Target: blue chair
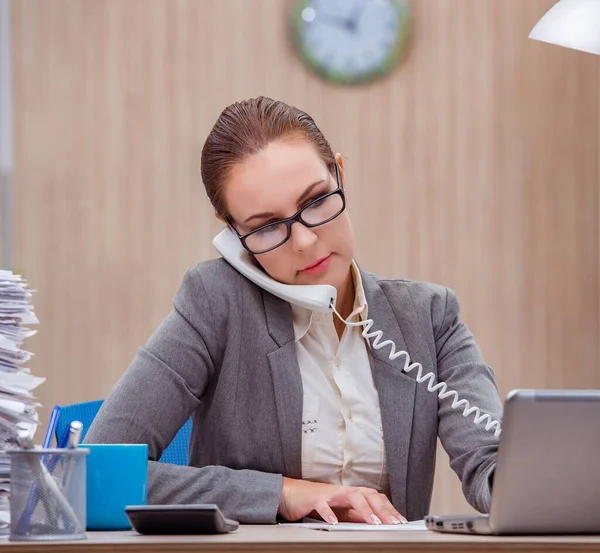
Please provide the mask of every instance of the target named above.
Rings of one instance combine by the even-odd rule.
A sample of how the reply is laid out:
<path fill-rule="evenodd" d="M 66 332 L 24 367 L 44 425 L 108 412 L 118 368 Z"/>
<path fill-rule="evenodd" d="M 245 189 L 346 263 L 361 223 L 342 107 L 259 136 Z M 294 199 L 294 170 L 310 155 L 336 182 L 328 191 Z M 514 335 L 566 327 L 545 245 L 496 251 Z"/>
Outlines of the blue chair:
<path fill-rule="evenodd" d="M 61 407 L 55 431 L 57 442 L 58 443 L 68 431 L 71 421 L 76 420 L 81 421 L 83 425 L 81 440 L 84 438 L 104 400 L 95 400 Z M 188 451 L 191 432 L 191 419 L 188 419 L 164 451 L 158 462 L 187 466 L 188 464 Z"/>

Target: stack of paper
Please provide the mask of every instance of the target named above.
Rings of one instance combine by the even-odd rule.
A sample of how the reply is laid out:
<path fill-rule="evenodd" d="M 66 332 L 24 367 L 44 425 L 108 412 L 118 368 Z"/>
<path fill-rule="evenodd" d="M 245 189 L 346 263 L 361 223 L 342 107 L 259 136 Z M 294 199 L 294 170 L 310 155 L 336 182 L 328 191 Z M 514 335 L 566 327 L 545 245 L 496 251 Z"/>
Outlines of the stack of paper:
<path fill-rule="evenodd" d="M 0 270 L 0 533 L 8 531 L 9 513 L 8 495 L 10 490 L 10 463 L 6 450 L 14 445 L 14 438 L 19 429 L 27 429 L 33 436 L 38 420 L 36 409 L 39 405 L 31 392 L 46 379 L 33 376 L 24 365 L 33 355 L 21 348 L 24 339 L 33 335 L 36 331 L 28 329 L 25 325 L 39 323 L 30 304 L 31 294 L 27 284 L 19 275 L 15 275 L 10 271 Z"/>

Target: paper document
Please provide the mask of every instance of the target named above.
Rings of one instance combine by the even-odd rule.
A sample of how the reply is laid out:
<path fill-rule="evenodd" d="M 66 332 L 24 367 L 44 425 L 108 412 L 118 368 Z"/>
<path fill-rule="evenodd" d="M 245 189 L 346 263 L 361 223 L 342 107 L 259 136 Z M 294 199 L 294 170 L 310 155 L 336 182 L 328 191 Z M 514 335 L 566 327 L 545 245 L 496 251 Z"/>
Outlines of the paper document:
<path fill-rule="evenodd" d="M 31 353 L 21 348 L 24 339 L 31 337 L 36 332 L 22 325 L 39 323 L 30 300 L 32 296 L 27 283 L 20 275 L 15 275 L 11 272 L 0 270 L 0 536 L 7 534 L 10 517 L 9 501 L 11 469 L 6 451 L 14 446 L 15 438 L 19 429 L 26 429 L 32 436 L 38 423 L 38 416 L 36 408 L 40 406 L 31 392 L 45 380 L 32 375 L 29 369 L 22 365 L 33 357 Z"/>
<path fill-rule="evenodd" d="M 355 523 L 343 522 L 333 525 L 323 522 L 284 523 L 281 525 L 298 528 L 328 531 L 416 531 L 426 531 L 428 530 L 424 520 L 418 520 L 409 522 L 405 524 L 391 525 L 375 525 L 364 523 Z"/>

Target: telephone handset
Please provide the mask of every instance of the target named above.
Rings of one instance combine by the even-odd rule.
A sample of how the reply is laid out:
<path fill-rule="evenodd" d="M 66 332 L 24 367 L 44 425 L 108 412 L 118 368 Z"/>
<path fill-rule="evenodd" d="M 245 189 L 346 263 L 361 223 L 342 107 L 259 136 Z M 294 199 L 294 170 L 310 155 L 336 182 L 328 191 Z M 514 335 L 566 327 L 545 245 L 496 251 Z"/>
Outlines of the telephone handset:
<path fill-rule="evenodd" d="M 287 285 L 274 280 L 258 267 L 256 263 L 250 255 L 243 247 L 239 240 L 230 229 L 226 228 L 213 239 L 213 245 L 222 256 L 227 261 L 240 273 L 260 287 L 289 302 L 311 310 L 329 312 L 334 311 L 337 295 L 337 291 L 335 287 L 328 285 Z"/>
<path fill-rule="evenodd" d="M 487 414 L 482 414 L 479 408 L 470 405 L 469 401 L 459 399 L 457 391 L 449 390 L 445 382 L 436 383 L 433 371 L 423 375 L 423 367 L 418 363 L 411 363 L 408 353 L 404 351 L 397 351 L 394 342 L 390 340 L 381 341 L 384 334 L 379 330 L 369 332 L 374 323 L 372 319 L 354 322 L 345 321 L 335 308 L 337 293 L 335 287 L 328 285 L 287 285 L 274 280 L 261 269 L 244 248 L 239 240 L 231 230 L 226 228 L 213 238 L 213 245 L 221 256 L 240 273 L 260 287 L 288 302 L 311 310 L 335 313 L 347 326 L 363 326 L 362 335 L 374 349 L 378 349 L 390 345 L 389 359 L 393 360 L 404 355 L 404 372 L 409 373 L 416 368 L 416 382 L 427 382 L 427 387 L 430 392 L 437 392 L 440 399 L 452 397 L 452 409 L 462 408 L 464 418 L 474 414 L 473 420 L 475 424 L 485 423 L 485 429 L 499 436 L 501 432 L 501 423 Z"/>

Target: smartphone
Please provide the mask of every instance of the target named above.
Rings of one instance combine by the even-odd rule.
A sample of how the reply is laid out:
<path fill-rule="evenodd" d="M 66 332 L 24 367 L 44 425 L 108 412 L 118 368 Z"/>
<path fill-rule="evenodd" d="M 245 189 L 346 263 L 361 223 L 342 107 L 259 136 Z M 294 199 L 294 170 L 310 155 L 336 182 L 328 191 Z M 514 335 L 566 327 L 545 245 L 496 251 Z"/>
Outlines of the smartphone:
<path fill-rule="evenodd" d="M 130 505 L 125 507 L 126 514 L 134 530 L 142 534 L 219 534 L 234 531 L 239 527 L 238 521 L 226 518 L 216 504 L 194 504 L 192 505 Z"/>

